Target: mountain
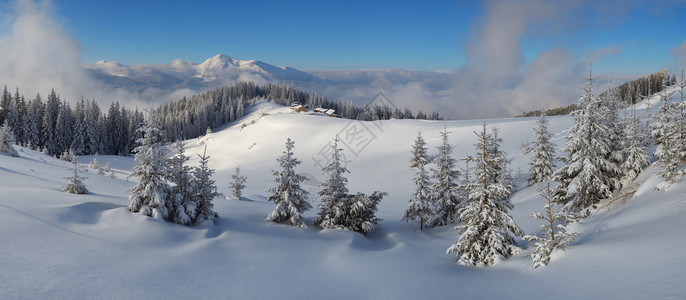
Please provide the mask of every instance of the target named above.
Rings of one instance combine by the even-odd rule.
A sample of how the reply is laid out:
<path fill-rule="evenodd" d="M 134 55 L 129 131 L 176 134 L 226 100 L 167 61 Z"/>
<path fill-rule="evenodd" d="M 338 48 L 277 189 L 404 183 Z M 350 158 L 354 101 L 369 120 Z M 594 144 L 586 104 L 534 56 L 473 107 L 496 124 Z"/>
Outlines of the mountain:
<path fill-rule="evenodd" d="M 106 85 L 111 85 L 117 87 L 127 87 L 135 89 L 146 87 L 173 90 L 181 88 L 187 88 L 197 90 L 219 86 L 238 81 L 252 81 L 260 83 L 268 82 L 283 83 L 294 85 L 327 85 L 328 82 L 312 74 L 288 67 L 272 65 L 258 60 L 241 60 L 222 54 L 218 54 L 200 63 L 189 62 L 177 59 L 168 64 L 154 65 L 136 65 L 130 66 L 114 62 L 100 61 L 85 67 L 97 80 Z"/>
<path fill-rule="evenodd" d="M 200 63 L 191 62 L 177 59 L 167 64 L 145 65 L 126 65 L 115 62 L 101 61 L 84 66 L 92 78 L 106 89 L 124 93 L 118 98 L 139 99 L 147 99 L 152 98 L 160 100 L 159 104 L 177 100 L 183 95 L 188 96 L 209 89 L 241 81 L 251 81 L 259 84 L 270 83 L 280 83 L 340 100 L 349 100 L 358 105 L 365 105 L 381 90 L 399 107 L 408 108 L 416 112 L 421 109 L 426 112 L 441 110 L 439 106 L 454 101 L 453 86 L 456 79 L 454 72 L 430 72 L 395 69 L 339 71 L 318 71 L 308 72 L 285 66 L 278 66 L 257 60 L 242 60 L 222 54 L 218 54 Z"/>

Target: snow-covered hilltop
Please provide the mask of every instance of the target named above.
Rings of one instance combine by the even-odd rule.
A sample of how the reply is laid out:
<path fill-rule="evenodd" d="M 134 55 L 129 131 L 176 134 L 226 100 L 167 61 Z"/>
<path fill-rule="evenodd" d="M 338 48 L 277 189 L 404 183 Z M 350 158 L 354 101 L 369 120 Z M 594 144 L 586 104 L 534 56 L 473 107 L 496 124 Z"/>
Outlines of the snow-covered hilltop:
<path fill-rule="evenodd" d="M 74 297 L 95 298 L 164 297 L 187 298 L 297 298 L 325 295 L 331 298 L 497 298 L 530 299 L 536 297 L 563 299 L 653 298 L 682 298 L 686 292 L 681 282 L 686 276 L 681 250 L 686 244 L 686 237 L 680 231 L 686 224 L 686 183 L 679 182 L 662 191 L 653 190 L 660 181 L 653 165 L 639 175 L 635 195 L 626 205 L 606 207 L 573 226 L 581 235 L 563 254 L 555 253 L 549 266 L 534 270 L 530 259 L 521 255 L 499 262 L 487 270 L 458 265 L 445 251 L 457 237 L 451 225 L 419 232 L 419 224 L 400 222 L 414 188 L 411 181 L 415 171 L 409 167 L 410 151 L 417 132 L 421 131 L 430 154 L 436 155 L 443 129 L 447 130 L 455 159 L 474 153 L 475 132 L 481 128 L 482 120 L 454 121 L 391 120 L 378 122 L 361 122 L 327 117 L 319 114 L 294 113 L 289 108 L 262 101 L 243 118 L 209 135 L 188 141 L 192 165 L 206 146 L 219 191 L 230 196 L 229 184 L 236 165 L 247 178 L 243 200 L 214 199 L 219 219 L 188 228 L 126 211 L 127 189 L 135 184 L 125 178 L 135 164 L 131 157 L 97 156 L 99 164 L 110 163 L 115 179 L 92 170 L 83 173 L 90 194 L 76 195 L 59 192 L 70 173 L 71 164 L 18 146 L 19 158 L 0 155 L 0 261 L 0 298 Z M 264 221 L 275 206 L 266 200 L 266 189 L 273 187 L 271 171 L 279 168 L 276 158 L 281 154 L 287 137 L 294 141 L 293 155 L 303 162 L 295 170 L 308 178 L 301 186 L 316 195 L 318 183 L 326 178 L 321 172 L 322 154 L 333 137 L 341 132 L 350 190 L 369 193 L 376 189 L 389 193 L 380 203 L 377 215 L 384 221 L 366 237 L 352 232 L 298 228 Z M 509 154 L 518 190 L 511 198 L 514 208 L 511 215 L 526 234 L 533 234 L 540 224 L 529 215 L 543 209 L 544 201 L 533 187 L 526 187 L 529 159 L 518 150 L 522 141 L 533 140 L 536 118 L 485 120 L 499 127 L 503 150 Z M 564 144 L 571 117 L 550 117 L 551 141 L 559 148 Z M 364 134 L 366 143 L 355 143 L 343 137 L 352 132 Z M 304 221 L 311 225 L 317 210 L 304 212 Z M 78 158 L 84 167 L 95 158 L 90 156 Z M 315 208 L 320 200 L 314 195 L 309 201 Z M 517 237 L 518 246 L 526 248 L 526 242 Z"/>

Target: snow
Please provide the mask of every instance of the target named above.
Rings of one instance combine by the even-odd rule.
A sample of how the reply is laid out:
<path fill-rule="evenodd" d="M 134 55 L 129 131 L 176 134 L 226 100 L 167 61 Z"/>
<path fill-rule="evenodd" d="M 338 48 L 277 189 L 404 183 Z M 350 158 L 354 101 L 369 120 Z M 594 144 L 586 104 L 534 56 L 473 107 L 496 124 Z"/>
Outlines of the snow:
<path fill-rule="evenodd" d="M 681 229 L 686 225 L 686 183 L 680 181 L 661 191 L 654 190 L 661 181 L 652 166 L 639 175 L 636 196 L 626 206 L 606 208 L 570 227 L 581 234 L 564 252 L 554 252 L 550 265 L 534 270 L 530 259 L 522 254 L 484 268 L 462 266 L 444 252 L 457 238 L 452 225 L 419 231 L 419 223 L 400 222 L 412 194 L 414 169 L 409 168 L 410 151 L 417 131 L 421 131 L 431 155 L 440 143 L 440 131 L 447 128 L 456 160 L 471 153 L 483 120 L 447 121 L 392 120 L 372 123 L 294 113 L 289 108 L 263 102 L 244 118 L 205 137 L 188 141 L 188 153 L 194 166 L 205 144 L 220 192 L 229 195 L 231 176 L 238 164 L 248 183 L 241 200 L 214 199 L 219 218 L 193 227 L 180 226 L 126 211 L 127 192 L 137 178 L 126 179 L 134 163 L 132 158 L 97 156 L 99 164 L 110 163 L 116 179 L 85 167 L 94 157 L 78 157 L 89 194 L 77 195 L 59 192 L 72 164 L 16 146 L 20 157 L 0 156 L 0 298 L 310 298 L 325 294 L 327 298 L 375 299 L 446 298 L 524 299 L 535 297 L 562 299 L 582 298 L 679 299 L 686 297 L 686 264 L 682 261 L 686 238 Z M 318 210 L 304 212 L 307 229 L 263 221 L 275 206 L 266 200 L 266 189 L 272 186 L 270 170 L 279 168 L 276 161 L 288 136 L 295 141 L 294 156 L 303 162 L 296 170 L 310 179 L 301 186 L 316 192 L 316 183 L 325 178 L 315 160 L 336 134 L 340 132 L 349 171 L 348 190 L 370 194 L 375 189 L 389 194 L 380 202 L 377 216 L 385 220 L 366 237 L 358 233 L 318 229 L 311 223 Z M 533 136 L 536 118 L 486 120 L 490 124 L 497 124 L 504 142 L 501 149 L 511 156 L 513 173 L 525 173 L 514 180 L 521 189 L 511 196 L 513 218 L 526 234 L 534 233 L 540 223 L 529 217 L 532 211 L 541 211 L 545 203 L 533 187 L 525 187 L 529 159 L 518 150 L 520 144 Z M 550 117 L 549 130 L 554 134 L 553 143 L 563 146 L 570 117 Z M 345 138 L 363 129 L 365 141 L 352 143 Z M 310 203 L 316 208 L 319 200 L 314 193 Z M 526 242 L 518 238 L 518 245 L 526 248 Z"/>

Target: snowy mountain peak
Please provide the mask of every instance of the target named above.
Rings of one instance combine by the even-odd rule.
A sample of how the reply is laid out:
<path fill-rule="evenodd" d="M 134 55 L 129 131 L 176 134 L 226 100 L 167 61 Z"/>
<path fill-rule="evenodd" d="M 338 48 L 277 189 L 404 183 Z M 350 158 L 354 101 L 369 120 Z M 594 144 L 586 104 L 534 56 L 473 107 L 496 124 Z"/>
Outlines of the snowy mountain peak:
<path fill-rule="evenodd" d="M 235 58 L 222 54 L 218 54 L 206 60 L 202 63 L 198 65 L 198 71 L 199 75 L 209 72 L 214 71 L 220 71 L 228 68 L 235 67 L 239 67 L 242 62 Z"/>
<path fill-rule="evenodd" d="M 150 65 L 127 65 L 103 60 L 84 67 L 98 79 L 117 88 L 139 89 L 146 86 L 164 89 L 189 89 L 197 91 L 237 81 L 253 81 L 258 83 L 273 82 L 281 82 L 304 85 L 309 87 L 315 85 L 328 85 L 327 81 L 315 75 L 289 67 L 272 65 L 259 60 L 242 60 L 223 54 L 218 54 L 199 63 L 175 59 L 168 64 Z"/>

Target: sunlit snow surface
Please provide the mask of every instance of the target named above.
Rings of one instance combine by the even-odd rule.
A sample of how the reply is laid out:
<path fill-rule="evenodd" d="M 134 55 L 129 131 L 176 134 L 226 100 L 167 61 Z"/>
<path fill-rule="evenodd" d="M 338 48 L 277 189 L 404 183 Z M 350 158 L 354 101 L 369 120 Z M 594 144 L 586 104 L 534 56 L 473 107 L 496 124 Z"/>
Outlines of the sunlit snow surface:
<path fill-rule="evenodd" d="M 665 190 L 653 191 L 659 181 L 652 166 L 638 178 L 644 182 L 627 206 L 605 209 L 573 226 L 582 235 L 564 252 L 556 252 L 549 266 L 534 270 L 530 259 L 522 255 L 498 262 L 495 266 L 484 268 L 462 266 L 444 252 L 457 237 L 451 226 L 419 231 L 418 224 L 399 222 L 411 196 L 413 170 L 408 167 L 412 142 L 420 130 L 434 154 L 440 141 L 439 130 L 448 129 L 455 159 L 474 153 L 473 144 L 482 120 L 444 121 L 393 120 L 378 122 L 360 122 L 303 113 L 294 114 L 289 109 L 262 102 L 246 118 L 202 138 L 187 141 L 194 160 L 206 144 L 220 192 L 229 195 L 228 183 L 237 165 L 248 178 L 243 200 L 217 198 L 214 206 L 221 218 L 188 228 L 126 211 L 127 190 L 136 178 L 125 179 L 134 162 L 132 158 L 97 156 L 98 163 L 110 163 L 116 178 L 97 174 L 96 170 L 83 171 L 89 195 L 60 193 L 71 164 L 19 147 L 20 159 L 0 155 L 0 299 L 29 298 L 188 298 L 240 298 L 263 299 L 285 298 L 406 299 L 456 298 L 467 299 L 531 299 L 532 295 L 548 299 L 682 299 L 686 297 L 684 251 L 686 244 L 686 183 L 680 182 Z M 287 136 L 295 141 L 294 155 L 303 162 L 296 170 L 312 179 L 303 187 L 316 192 L 316 181 L 324 179 L 314 159 L 325 159 L 325 146 L 339 132 L 341 137 L 361 130 L 368 134 L 344 145 L 350 173 L 348 187 L 351 192 L 386 191 L 389 195 L 380 204 L 378 215 L 385 221 L 367 237 L 350 232 L 297 228 L 263 221 L 275 205 L 266 201 L 266 189 L 271 186 L 271 170 L 277 168 L 276 157 L 282 153 Z M 518 149 L 522 142 L 533 139 L 534 118 L 486 120 L 498 126 L 509 156 L 520 190 L 512 196 L 514 220 L 530 235 L 539 225 L 528 215 L 544 206 L 534 187 L 525 187 L 529 159 Z M 558 146 L 563 146 L 571 117 L 550 117 L 550 129 Z M 316 212 L 315 208 L 304 214 L 309 226 Z M 85 169 L 93 156 L 78 158 Z M 316 208 L 319 200 L 315 196 L 310 200 Z"/>

